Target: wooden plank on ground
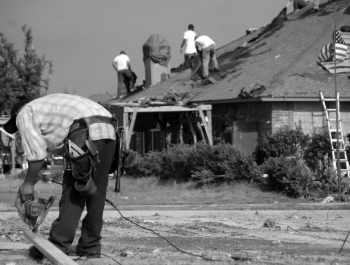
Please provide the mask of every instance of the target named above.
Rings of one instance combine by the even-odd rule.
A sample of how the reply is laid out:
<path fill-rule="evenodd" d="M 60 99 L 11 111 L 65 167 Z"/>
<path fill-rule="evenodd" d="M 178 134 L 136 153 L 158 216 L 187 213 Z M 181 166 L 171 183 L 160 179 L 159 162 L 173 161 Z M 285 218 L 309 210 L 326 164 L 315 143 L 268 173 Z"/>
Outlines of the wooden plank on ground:
<path fill-rule="evenodd" d="M 16 263 L 15 262 L 15 261 L 22 260 L 28 260 L 29 258 L 28 254 L 22 250 L 18 250 L 14 251 L 0 251 L 0 262 L 2 264 L 10 264 L 10 262 Z M 8 263 L 2 263 L 1 261 L 8 261 Z M 20 263 L 23 264 L 25 263 Z"/>
<path fill-rule="evenodd" d="M 53 264 L 58 265 L 77 265 L 79 264 L 75 262 L 59 249 L 50 242 L 39 235 L 34 233 L 30 231 L 24 231 L 24 233 L 27 239 L 53 263 Z"/>
<path fill-rule="evenodd" d="M 0 250 L 12 250 L 27 249 L 31 246 L 30 244 L 26 244 L 18 242 L 0 242 Z"/>

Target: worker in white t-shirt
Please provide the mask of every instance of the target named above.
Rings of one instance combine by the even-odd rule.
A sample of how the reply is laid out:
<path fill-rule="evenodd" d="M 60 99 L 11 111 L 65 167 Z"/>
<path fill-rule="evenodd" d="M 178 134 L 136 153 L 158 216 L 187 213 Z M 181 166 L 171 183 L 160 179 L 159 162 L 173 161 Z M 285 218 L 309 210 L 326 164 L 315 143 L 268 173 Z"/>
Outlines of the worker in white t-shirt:
<path fill-rule="evenodd" d="M 119 55 L 114 59 L 112 64 L 114 68 L 118 73 L 118 98 L 123 92 L 123 84 L 125 84 L 126 91 L 130 93 L 134 86 L 135 81 L 134 79 L 134 75 L 131 69 L 130 59 L 129 58 L 124 51 L 121 51 Z"/>
<path fill-rule="evenodd" d="M 193 24 L 189 24 L 188 29 L 185 33 L 184 31 L 184 36 L 180 49 L 180 53 L 182 53 L 182 49 L 184 45 L 186 45 L 185 50 L 185 54 L 184 56 L 185 60 L 184 64 L 186 68 L 188 63 L 190 64 L 190 68 L 193 70 L 194 63 L 194 59 L 197 53 L 194 40 L 197 35 L 194 31 L 194 26 Z"/>
<path fill-rule="evenodd" d="M 216 45 L 214 41 L 207 36 L 203 35 L 200 36 L 196 38 L 195 39 L 195 46 L 202 62 L 203 72 L 204 78 L 208 77 L 209 75 L 209 61 L 211 60 L 213 64 L 216 71 L 219 70 L 218 63 L 216 57 L 215 51 L 216 49 Z"/>

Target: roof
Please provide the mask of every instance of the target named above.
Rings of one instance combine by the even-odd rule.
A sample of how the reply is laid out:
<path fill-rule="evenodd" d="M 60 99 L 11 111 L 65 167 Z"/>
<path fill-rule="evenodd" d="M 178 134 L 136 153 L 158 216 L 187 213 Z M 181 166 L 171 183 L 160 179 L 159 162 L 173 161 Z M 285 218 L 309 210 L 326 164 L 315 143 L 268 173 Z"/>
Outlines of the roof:
<path fill-rule="evenodd" d="M 288 99 L 292 101 L 319 100 L 319 92 L 322 91 L 325 97 L 334 97 L 335 85 L 335 75 L 329 73 L 316 63 L 317 56 L 323 46 L 332 40 L 332 18 L 336 16 L 335 25 L 339 28 L 344 25 L 350 25 L 350 4 L 348 0 L 336 0 L 322 7 L 316 12 L 311 8 L 302 9 L 292 14 L 286 15 L 285 9 L 268 25 L 223 46 L 216 50 L 217 57 L 220 69 L 226 75 L 222 80 L 205 86 L 194 86 L 190 76 L 190 69 L 183 71 L 156 85 L 124 98 L 120 102 L 132 101 L 136 98 L 162 96 L 168 92 L 181 91 L 190 91 L 194 95 L 189 102 L 211 104 L 228 102 L 255 101 L 275 101 Z M 336 74 L 337 82 L 337 88 L 342 99 L 350 100 L 350 81 L 346 73 Z M 266 89 L 253 99 L 240 98 L 239 95 L 242 89 L 249 89 L 257 82 Z"/>

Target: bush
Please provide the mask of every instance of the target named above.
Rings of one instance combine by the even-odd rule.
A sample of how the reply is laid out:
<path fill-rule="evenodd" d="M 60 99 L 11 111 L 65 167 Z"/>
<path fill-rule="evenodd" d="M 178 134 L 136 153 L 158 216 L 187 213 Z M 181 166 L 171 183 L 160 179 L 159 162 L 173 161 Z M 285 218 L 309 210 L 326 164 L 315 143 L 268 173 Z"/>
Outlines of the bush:
<path fill-rule="evenodd" d="M 258 146 L 255 158 L 259 164 L 263 163 L 267 159 L 271 157 L 278 157 L 282 156 L 287 157 L 291 156 L 302 157 L 309 140 L 309 136 L 304 134 L 300 122 L 294 129 L 287 127 L 282 128 L 276 132 L 271 134 L 267 134 L 262 144 Z"/>
<path fill-rule="evenodd" d="M 313 171 L 318 172 L 323 172 L 324 170 L 332 165 L 331 146 L 327 130 L 322 130 L 320 131 L 314 132 L 311 136 L 304 154 L 304 159 L 306 163 Z"/>
<path fill-rule="evenodd" d="M 133 175 L 136 176 L 147 176 L 158 175 L 160 171 L 161 173 L 162 157 L 162 152 L 152 151 L 144 155 L 140 155 L 140 154 L 136 152 L 133 152 L 133 157 L 132 161 L 129 162 L 126 169 L 127 174 Z"/>
<path fill-rule="evenodd" d="M 232 146 L 228 144 L 223 144 L 212 146 L 203 143 L 199 143 L 193 146 L 181 144 L 182 145 L 174 145 L 160 152 L 151 152 L 144 155 L 137 155 L 128 171 L 131 174 L 138 176 L 148 176 L 152 175 L 157 176 L 162 180 L 174 179 L 178 181 L 188 181 L 191 179 L 202 184 L 228 182 L 235 180 L 243 180 L 250 181 L 256 179 L 259 175 L 259 169 L 252 156 L 247 156 L 242 152 L 237 150 Z"/>
<path fill-rule="evenodd" d="M 287 195 L 295 197 L 308 196 L 310 193 L 310 187 L 312 190 L 313 180 L 313 173 L 301 159 L 297 159 L 295 158 L 289 159 L 282 157 L 278 158 L 271 158 L 262 165 L 262 171 L 268 175 L 267 180 L 267 186 L 270 190 L 279 191 L 285 192 Z"/>

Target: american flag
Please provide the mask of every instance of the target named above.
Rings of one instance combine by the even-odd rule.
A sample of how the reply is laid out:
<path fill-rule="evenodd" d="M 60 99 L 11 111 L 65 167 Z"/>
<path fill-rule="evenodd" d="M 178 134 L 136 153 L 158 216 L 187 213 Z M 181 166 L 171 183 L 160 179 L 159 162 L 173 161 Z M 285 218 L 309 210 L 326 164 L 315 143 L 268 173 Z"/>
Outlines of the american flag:
<path fill-rule="evenodd" d="M 337 62 L 341 62 L 345 60 L 346 58 L 348 48 L 345 42 L 337 28 L 335 28 L 335 37 L 333 34 L 333 39 L 335 43 L 329 43 L 324 46 L 321 50 L 318 56 L 317 62 L 321 63 L 322 62 L 330 62 L 334 60 L 334 56 Z M 335 53 L 334 51 L 334 45 L 335 46 Z"/>
<path fill-rule="evenodd" d="M 335 30 L 335 41 L 334 39 L 335 45 L 335 60 L 340 62 L 345 60 L 347 52 L 347 46 L 340 33 L 336 27 Z"/>
<path fill-rule="evenodd" d="M 333 46 L 334 47 L 333 43 L 329 43 L 323 47 L 320 52 L 318 56 L 317 62 L 321 63 L 322 62 L 329 62 L 333 60 L 334 50 Z"/>
<path fill-rule="evenodd" d="M 335 41 L 334 41 L 335 43 L 344 44 L 344 45 L 346 44 L 339 31 L 335 26 Z M 334 40 L 334 36 L 333 34 L 333 38 Z"/>

